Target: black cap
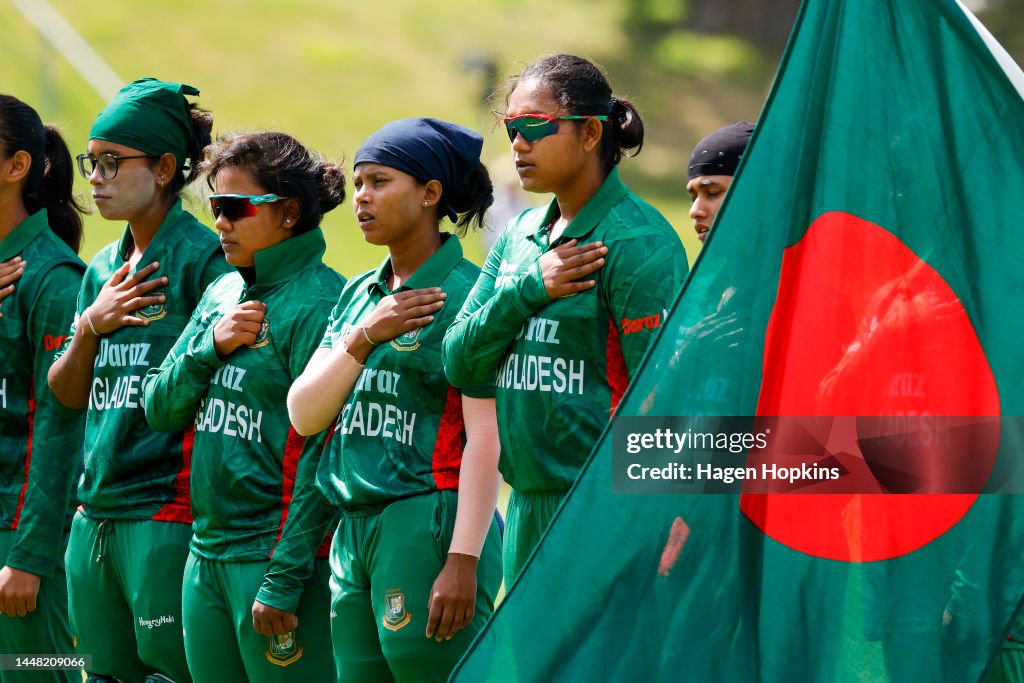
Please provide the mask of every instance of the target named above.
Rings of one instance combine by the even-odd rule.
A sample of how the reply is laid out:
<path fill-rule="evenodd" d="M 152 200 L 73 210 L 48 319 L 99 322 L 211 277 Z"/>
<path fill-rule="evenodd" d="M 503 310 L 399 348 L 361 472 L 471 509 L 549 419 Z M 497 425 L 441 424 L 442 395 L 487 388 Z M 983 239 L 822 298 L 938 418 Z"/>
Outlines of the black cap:
<path fill-rule="evenodd" d="M 747 122 L 737 122 L 713 132 L 698 143 L 691 154 L 688 165 L 688 180 L 699 176 L 718 175 L 734 176 L 754 128 L 754 124 Z"/>

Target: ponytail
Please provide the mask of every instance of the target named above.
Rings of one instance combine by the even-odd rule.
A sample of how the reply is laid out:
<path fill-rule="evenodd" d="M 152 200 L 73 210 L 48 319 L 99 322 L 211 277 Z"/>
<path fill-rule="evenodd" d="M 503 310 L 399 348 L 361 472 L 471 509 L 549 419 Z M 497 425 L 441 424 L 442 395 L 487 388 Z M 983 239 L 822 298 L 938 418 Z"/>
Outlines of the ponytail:
<path fill-rule="evenodd" d="M 468 172 L 458 193 L 450 198 L 453 207 L 459 215 L 456 225 L 458 229 L 457 233 L 461 238 L 471 229 L 477 230 L 483 227 L 486 213 L 488 209 L 493 203 L 493 185 L 486 167 L 483 163 L 479 163 Z"/>
<path fill-rule="evenodd" d="M 633 157 L 639 154 L 643 147 L 644 135 L 644 125 L 638 111 L 633 103 L 626 99 L 612 95 L 608 119 L 605 123 L 605 135 L 602 141 L 601 154 L 602 162 L 607 172 L 617 165 L 623 156 Z"/>
<path fill-rule="evenodd" d="M 55 126 L 47 125 L 44 128 L 46 137 L 44 172 L 34 198 L 40 207 L 47 210 L 49 224 L 52 230 L 76 253 L 80 250 L 83 230 L 81 214 L 84 210 L 73 195 L 73 168 L 71 155 L 65 142 Z M 28 209 L 33 198 L 23 196 Z"/>

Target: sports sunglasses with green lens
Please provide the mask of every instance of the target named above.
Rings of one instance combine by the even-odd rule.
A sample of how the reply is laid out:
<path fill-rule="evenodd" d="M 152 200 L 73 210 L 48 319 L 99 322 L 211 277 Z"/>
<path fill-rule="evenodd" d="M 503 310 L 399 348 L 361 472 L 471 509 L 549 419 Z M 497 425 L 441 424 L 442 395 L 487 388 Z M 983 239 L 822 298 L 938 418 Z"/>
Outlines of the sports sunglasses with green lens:
<path fill-rule="evenodd" d="M 513 116 L 507 116 L 503 118 L 510 141 L 514 142 L 517 134 L 521 135 L 528 142 L 534 142 L 557 132 L 558 128 L 558 121 L 565 120 L 583 120 L 592 118 L 602 121 L 606 121 L 608 117 L 603 115 L 569 115 L 555 116 L 537 113 L 532 113 Z"/>
<path fill-rule="evenodd" d="M 260 205 L 279 201 L 286 198 L 275 194 L 254 195 L 232 194 L 214 194 L 209 197 L 211 208 L 214 218 L 224 215 L 228 220 L 233 222 L 248 217 L 257 215 Z"/>

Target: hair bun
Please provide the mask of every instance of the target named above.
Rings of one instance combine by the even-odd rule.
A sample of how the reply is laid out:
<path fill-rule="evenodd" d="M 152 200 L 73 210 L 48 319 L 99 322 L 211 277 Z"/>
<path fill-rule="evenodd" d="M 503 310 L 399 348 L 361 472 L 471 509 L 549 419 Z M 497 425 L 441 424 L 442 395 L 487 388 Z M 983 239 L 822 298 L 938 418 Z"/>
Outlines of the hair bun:
<path fill-rule="evenodd" d="M 346 180 L 343 167 L 337 164 L 326 162 L 318 162 L 316 171 L 317 179 L 318 198 L 323 212 L 328 212 L 343 202 L 345 198 L 345 193 Z"/>

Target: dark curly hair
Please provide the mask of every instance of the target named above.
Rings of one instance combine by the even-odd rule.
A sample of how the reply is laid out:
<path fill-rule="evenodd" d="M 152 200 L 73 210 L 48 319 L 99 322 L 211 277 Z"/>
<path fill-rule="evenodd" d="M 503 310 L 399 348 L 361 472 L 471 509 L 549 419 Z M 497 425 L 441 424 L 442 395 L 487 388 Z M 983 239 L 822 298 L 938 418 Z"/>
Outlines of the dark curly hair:
<path fill-rule="evenodd" d="M 293 234 L 301 234 L 319 226 L 324 214 L 332 210 L 345 200 L 345 175 L 340 165 L 320 160 L 294 137 L 280 132 L 230 134 L 221 137 L 208 149 L 203 169 L 207 174 L 207 182 L 211 189 L 218 172 L 229 166 L 243 167 L 250 172 L 257 183 L 271 193 L 286 197 L 294 197 L 299 201 L 301 213 L 293 229 Z"/>

